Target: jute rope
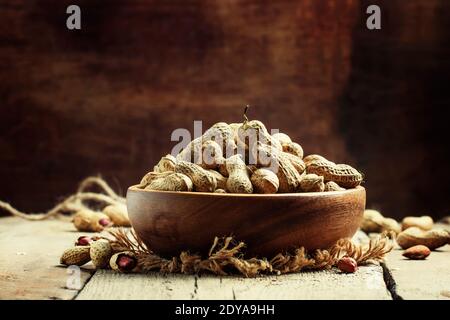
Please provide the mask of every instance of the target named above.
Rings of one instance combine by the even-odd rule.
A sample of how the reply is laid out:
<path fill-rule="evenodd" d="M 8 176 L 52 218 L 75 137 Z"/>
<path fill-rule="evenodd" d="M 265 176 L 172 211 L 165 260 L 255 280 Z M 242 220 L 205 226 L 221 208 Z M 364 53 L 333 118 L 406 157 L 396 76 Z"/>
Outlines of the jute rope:
<path fill-rule="evenodd" d="M 116 194 L 108 184 L 100 177 L 91 176 L 83 180 L 80 184 L 76 193 L 69 196 L 57 204 L 51 209 L 46 212 L 38 213 L 26 213 L 18 210 L 8 203 L 0 200 L 0 208 L 11 215 L 25 219 L 34 221 L 47 219 L 51 217 L 54 217 L 66 212 L 75 212 L 79 210 L 89 208 L 90 205 L 87 202 L 110 204 L 125 203 L 125 198 L 122 197 Z M 99 188 L 103 193 L 90 192 L 86 191 L 94 187 Z"/>
<path fill-rule="evenodd" d="M 206 272 L 218 275 L 226 275 L 230 273 L 239 274 L 249 277 L 266 274 L 283 274 L 313 270 L 324 270 L 335 266 L 341 257 L 346 256 L 354 258 L 359 265 L 382 261 L 387 253 L 391 251 L 393 246 L 386 234 L 381 234 L 377 239 L 373 239 L 366 245 L 355 244 L 349 239 L 342 239 L 338 241 L 330 248 L 326 250 L 316 250 L 309 252 L 303 247 L 296 249 L 294 253 L 280 253 L 271 259 L 263 258 L 246 258 L 244 253 L 245 243 L 237 241 L 231 237 L 215 238 L 207 257 L 203 258 L 197 254 L 192 254 L 186 251 L 181 252 L 179 256 L 167 259 L 160 256 L 151 251 L 137 236 L 134 231 L 121 228 L 108 231 L 113 238 L 110 242 L 115 252 L 130 251 L 136 256 L 138 263 L 138 268 L 136 272 L 158 271 L 164 273 L 178 273 L 193 274 Z"/>

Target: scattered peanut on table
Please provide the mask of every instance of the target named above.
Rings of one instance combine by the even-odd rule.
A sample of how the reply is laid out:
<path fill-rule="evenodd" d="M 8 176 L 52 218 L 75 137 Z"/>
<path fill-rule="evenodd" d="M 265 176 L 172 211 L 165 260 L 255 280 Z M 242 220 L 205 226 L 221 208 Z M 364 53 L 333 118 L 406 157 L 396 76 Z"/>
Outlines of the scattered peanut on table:
<path fill-rule="evenodd" d="M 404 218 L 401 223 L 391 218 L 384 217 L 379 211 L 371 209 L 367 209 L 364 213 L 362 222 L 360 226 L 361 230 L 367 233 L 376 233 L 387 232 L 395 235 L 396 242 L 401 249 L 405 250 L 403 256 L 412 260 L 422 260 L 427 258 L 431 252 L 447 244 L 450 244 L 450 233 L 443 229 L 435 227 L 433 219 L 429 216 L 422 216 L 418 217 L 410 216 Z"/>
<path fill-rule="evenodd" d="M 431 250 L 434 250 L 447 244 L 450 243 L 450 233 L 443 229 L 434 229 L 426 231 L 416 227 L 411 227 L 398 234 L 397 238 L 397 242 L 403 249 L 407 249 L 414 246 L 419 245 L 423 245 L 427 247 Z"/>
<path fill-rule="evenodd" d="M 429 256 L 431 252 L 429 248 L 423 245 L 416 245 L 405 250 L 403 254 L 403 256 L 409 259 L 414 260 L 421 260 L 425 259 Z"/>
<path fill-rule="evenodd" d="M 364 211 L 362 223 L 360 227 L 364 232 L 369 233 L 393 232 L 397 234 L 401 232 L 401 227 L 399 223 L 395 220 L 391 218 L 385 218 L 378 210 L 368 209 Z"/>

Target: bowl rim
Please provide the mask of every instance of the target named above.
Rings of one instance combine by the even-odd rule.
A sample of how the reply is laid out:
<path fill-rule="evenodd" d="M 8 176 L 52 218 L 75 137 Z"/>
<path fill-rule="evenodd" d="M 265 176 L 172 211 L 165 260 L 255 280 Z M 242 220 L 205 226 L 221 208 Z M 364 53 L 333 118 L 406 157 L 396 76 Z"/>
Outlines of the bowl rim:
<path fill-rule="evenodd" d="M 226 193 L 203 192 L 173 191 L 147 190 L 139 188 L 139 184 L 129 186 L 127 193 L 131 191 L 134 192 L 141 192 L 151 194 L 155 194 L 180 195 L 188 196 L 221 197 L 244 198 L 267 198 L 290 197 L 312 197 L 338 195 L 345 195 L 353 193 L 358 193 L 366 190 L 363 186 L 358 186 L 354 188 L 338 191 L 315 192 L 293 193 L 260 194 L 254 194 L 256 193 L 248 194 Z"/>

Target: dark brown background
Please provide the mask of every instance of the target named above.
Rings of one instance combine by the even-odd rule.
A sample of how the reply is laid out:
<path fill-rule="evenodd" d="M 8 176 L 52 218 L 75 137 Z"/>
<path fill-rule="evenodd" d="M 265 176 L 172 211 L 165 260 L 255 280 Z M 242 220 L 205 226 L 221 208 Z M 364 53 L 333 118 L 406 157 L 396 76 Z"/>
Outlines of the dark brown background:
<path fill-rule="evenodd" d="M 205 127 L 219 121 L 240 122 L 243 104 L 253 105 L 249 116 L 262 120 L 271 128 L 279 128 L 300 142 L 307 153 L 320 153 L 335 161 L 352 163 L 366 174 L 369 207 L 381 208 L 384 214 L 396 217 L 415 214 L 445 215 L 449 213 L 449 157 L 447 137 L 448 121 L 444 114 L 450 103 L 448 88 L 450 81 L 450 0 L 391 0 L 381 1 L 347 0 L 262 1 L 258 0 L 226 1 L 176 0 L 75 1 L 82 9 L 82 31 L 68 31 L 65 26 L 65 8 L 74 1 L 49 0 L 0 1 L 0 197 L 25 210 L 45 210 L 60 197 L 73 191 L 79 180 L 88 175 L 100 173 L 122 191 L 135 182 L 165 153 L 175 144 L 169 141 L 172 130 L 181 127 L 192 129 L 194 119 L 204 120 Z M 382 31 L 369 31 L 365 28 L 366 6 L 375 2 L 382 6 Z"/>

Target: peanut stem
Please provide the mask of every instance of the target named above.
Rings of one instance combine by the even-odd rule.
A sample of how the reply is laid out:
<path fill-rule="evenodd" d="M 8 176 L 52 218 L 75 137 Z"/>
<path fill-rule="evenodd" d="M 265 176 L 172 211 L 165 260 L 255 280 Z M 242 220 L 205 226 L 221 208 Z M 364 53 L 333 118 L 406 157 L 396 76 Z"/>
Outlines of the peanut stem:
<path fill-rule="evenodd" d="M 244 128 L 245 128 L 248 121 L 249 121 L 247 116 L 246 114 L 248 110 L 251 107 L 248 105 L 246 105 L 244 109 L 243 118 L 244 116 L 244 123 L 243 121 Z"/>

